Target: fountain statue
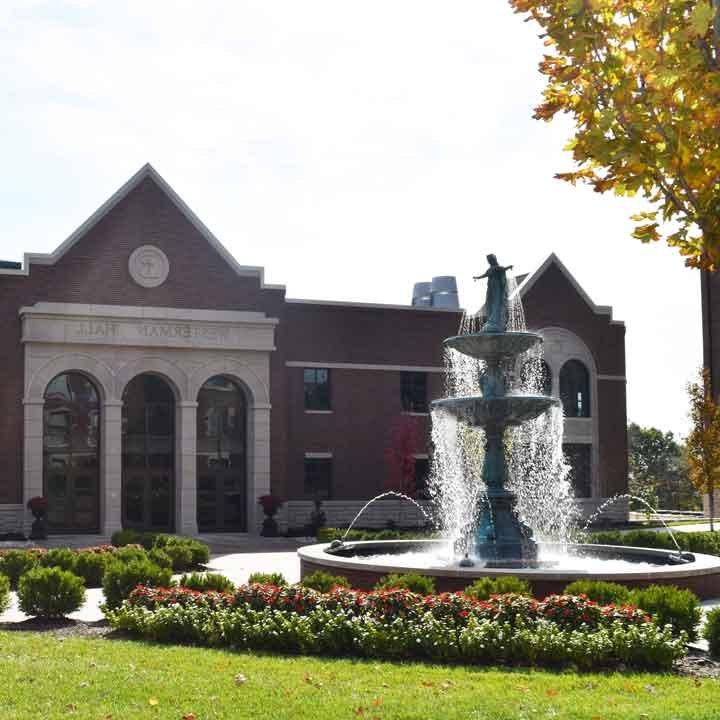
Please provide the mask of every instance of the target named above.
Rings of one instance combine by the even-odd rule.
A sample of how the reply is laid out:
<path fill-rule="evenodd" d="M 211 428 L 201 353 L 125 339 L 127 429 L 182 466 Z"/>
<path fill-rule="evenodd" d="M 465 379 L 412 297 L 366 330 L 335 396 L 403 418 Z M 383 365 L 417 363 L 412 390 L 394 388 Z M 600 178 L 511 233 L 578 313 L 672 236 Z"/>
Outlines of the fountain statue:
<path fill-rule="evenodd" d="M 516 508 L 516 495 L 506 487 L 507 471 L 505 452 L 505 433 L 507 428 L 534 419 L 559 402 L 550 396 L 508 394 L 508 376 L 517 356 L 542 342 L 542 338 L 538 333 L 508 331 L 508 286 L 506 274 L 513 266 L 502 267 L 491 253 L 487 257 L 489 265 L 487 272 L 473 279 L 488 279 L 485 308 L 485 322 L 480 331 L 445 339 L 444 346 L 486 363 L 479 380 L 482 395 L 450 398 L 434 401 L 433 408 L 449 412 L 460 421 L 485 431 L 485 449 L 482 474 L 486 492 L 480 503 L 475 524 L 467 528 L 461 542 L 465 555 L 462 563 L 466 566 L 472 564 L 471 555 L 475 556 L 488 567 L 529 567 L 537 562 L 537 547 L 529 527 L 520 521 Z"/>

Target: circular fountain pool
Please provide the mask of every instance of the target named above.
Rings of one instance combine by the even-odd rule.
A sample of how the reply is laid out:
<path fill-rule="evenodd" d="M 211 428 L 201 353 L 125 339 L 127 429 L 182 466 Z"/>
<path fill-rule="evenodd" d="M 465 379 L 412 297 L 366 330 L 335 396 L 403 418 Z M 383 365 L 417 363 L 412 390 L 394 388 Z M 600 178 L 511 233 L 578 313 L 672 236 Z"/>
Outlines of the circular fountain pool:
<path fill-rule="evenodd" d="M 484 568 L 480 561 L 474 567 L 460 567 L 453 555 L 451 545 L 445 540 L 407 540 L 349 542 L 336 547 L 324 544 L 306 546 L 299 549 L 302 578 L 318 569 L 346 577 L 354 588 L 370 590 L 386 574 L 414 572 L 434 577 L 438 592 L 462 590 L 478 578 L 511 575 L 527 580 L 537 597 L 562 592 L 566 585 L 577 579 L 603 580 L 620 583 L 634 588 L 654 584 L 669 584 L 693 590 L 701 599 L 720 596 L 720 557 L 646 548 L 580 544 L 565 546 L 541 543 L 537 566 L 524 568 Z"/>

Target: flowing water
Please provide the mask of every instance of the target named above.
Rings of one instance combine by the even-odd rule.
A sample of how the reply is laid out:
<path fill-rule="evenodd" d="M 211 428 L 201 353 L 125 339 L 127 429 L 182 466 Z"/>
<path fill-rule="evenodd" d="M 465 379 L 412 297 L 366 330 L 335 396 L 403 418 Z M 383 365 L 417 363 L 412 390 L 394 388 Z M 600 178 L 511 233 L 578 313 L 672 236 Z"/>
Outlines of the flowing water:
<path fill-rule="evenodd" d="M 432 518 L 418 502 L 405 494 L 394 491 L 387 491 L 372 498 L 367 502 L 365 504 L 356 515 L 346 530 L 341 539 L 344 541 L 347 536 L 366 509 L 379 500 L 389 497 L 395 497 L 412 503 L 421 513 L 428 522 L 432 522 Z"/>

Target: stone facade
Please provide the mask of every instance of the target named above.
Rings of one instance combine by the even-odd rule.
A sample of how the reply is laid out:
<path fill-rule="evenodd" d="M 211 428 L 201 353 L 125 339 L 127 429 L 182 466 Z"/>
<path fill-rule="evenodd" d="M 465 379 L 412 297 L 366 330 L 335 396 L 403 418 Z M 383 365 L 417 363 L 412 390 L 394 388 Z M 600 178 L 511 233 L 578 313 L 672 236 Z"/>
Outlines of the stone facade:
<path fill-rule="evenodd" d="M 229 377 L 243 392 L 247 414 L 245 506 L 248 532 L 257 531 L 262 521 L 256 497 L 270 492 L 288 500 L 278 518 L 282 527 L 305 525 L 313 506 L 305 485 L 305 462 L 308 457 L 332 458 L 332 493 L 324 507 L 330 523 L 347 524 L 367 499 L 386 489 L 386 452 L 392 426 L 403 413 L 399 389 L 404 372 L 426 375 L 428 401 L 443 395 L 442 339 L 456 333 L 462 316 L 457 310 L 286 299 L 284 287 L 264 284 L 262 268 L 240 266 L 151 166 L 145 166 L 51 255 L 26 255 L 21 267 L 0 267 L 0 363 L 5 371 L 0 390 L 0 533 L 29 528 L 31 520 L 24 506 L 30 497 L 46 494 L 43 453 L 46 388 L 61 373 L 78 372 L 91 381 L 99 396 L 99 511 L 97 532 L 108 534 L 122 526 L 123 462 L 123 392 L 132 379 L 143 374 L 159 376 L 171 387 L 174 398 L 173 509 L 175 531 L 197 533 L 197 473 L 198 391 L 208 378 Z M 593 491 L 583 505 L 593 507 L 626 486 L 624 328 L 610 318 L 609 309 L 595 307 L 553 255 L 544 266 L 521 285 L 530 327 L 544 331 L 553 372 L 569 357 L 579 357 L 591 371 L 592 417 L 574 419 L 566 426 L 571 441 L 593 447 Z M 331 372 L 332 404 L 329 410 L 316 411 L 305 409 L 304 369 L 323 368 Z M 405 502 L 384 501 L 370 508 L 362 524 L 383 526 L 389 518 L 408 525 L 421 522 L 421 513 Z M 417 458 L 429 455 L 429 415 L 411 412 L 418 427 Z"/>

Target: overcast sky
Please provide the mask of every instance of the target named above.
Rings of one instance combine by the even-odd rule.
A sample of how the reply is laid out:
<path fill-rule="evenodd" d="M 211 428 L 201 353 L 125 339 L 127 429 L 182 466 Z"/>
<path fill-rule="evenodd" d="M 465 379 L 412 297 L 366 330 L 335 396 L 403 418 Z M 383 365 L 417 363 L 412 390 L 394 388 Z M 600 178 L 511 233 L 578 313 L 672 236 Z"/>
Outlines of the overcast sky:
<path fill-rule="evenodd" d="M 568 122 L 541 123 L 530 118 L 543 84 L 536 68 L 543 48 L 534 27 L 511 13 L 505 0 L 364 0 L 159 1 L 0 0 L 0 258 L 21 260 L 23 252 L 50 252 L 143 164 L 150 161 L 242 264 L 265 266 L 267 282 L 285 284 L 290 297 L 408 304 L 413 283 L 440 274 L 458 275 L 462 305 L 475 309 L 483 292 L 469 277 L 485 269 L 484 254 L 493 252 L 520 272 L 531 271 L 554 250 L 597 304 L 610 305 L 626 327 L 629 420 L 683 433 L 687 430 L 685 386 L 702 359 L 699 273 L 685 268 L 679 255 L 660 245 L 644 246 L 629 236 L 638 201 L 599 195 L 552 180 L 554 173 L 571 165 L 562 148 L 572 132 Z"/>

